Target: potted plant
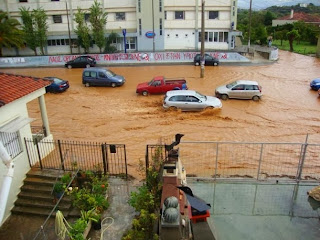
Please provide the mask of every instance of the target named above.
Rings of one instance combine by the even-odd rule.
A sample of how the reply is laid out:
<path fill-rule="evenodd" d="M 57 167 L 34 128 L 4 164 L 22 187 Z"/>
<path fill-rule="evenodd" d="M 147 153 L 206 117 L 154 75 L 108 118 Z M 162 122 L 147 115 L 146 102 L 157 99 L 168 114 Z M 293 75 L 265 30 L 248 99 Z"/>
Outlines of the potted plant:
<path fill-rule="evenodd" d="M 63 194 L 65 190 L 65 186 L 62 182 L 58 181 L 60 182 L 56 182 L 53 187 L 53 194 L 55 198 L 60 199 Z"/>

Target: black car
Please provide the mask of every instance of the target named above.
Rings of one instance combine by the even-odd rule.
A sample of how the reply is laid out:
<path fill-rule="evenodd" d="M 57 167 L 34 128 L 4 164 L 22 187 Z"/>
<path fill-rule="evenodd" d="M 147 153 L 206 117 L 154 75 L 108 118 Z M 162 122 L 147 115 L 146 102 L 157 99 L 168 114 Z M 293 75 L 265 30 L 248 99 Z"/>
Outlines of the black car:
<path fill-rule="evenodd" d="M 46 92 L 56 93 L 58 92 L 62 92 L 66 91 L 69 87 L 69 85 L 68 81 L 60 79 L 61 78 L 53 77 L 45 77 L 44 79 L 52 80 L 52 83 L 44 89 L 46 89 Z"/>
<path fill-rule="evenodd" d="M 219 65 L 219 60 L 215 58 L 208 54 L 205 54 L 205 65 L 208 66 L 215 66 Z M 194 58 L 194 65 L 196 66 L 200 65 L 201 61 L 201 54 L 197 54 Z"/>
<path fill-rule="evenodd" d="M 65 67 L 68 67 L 69 69 L 74 67 L 75 68 L 85 68 L 94 67 L 96 64 L 96 60 L 93 58 L 89 56 L 80 56 L 76 58 L 65 63 Z"/>

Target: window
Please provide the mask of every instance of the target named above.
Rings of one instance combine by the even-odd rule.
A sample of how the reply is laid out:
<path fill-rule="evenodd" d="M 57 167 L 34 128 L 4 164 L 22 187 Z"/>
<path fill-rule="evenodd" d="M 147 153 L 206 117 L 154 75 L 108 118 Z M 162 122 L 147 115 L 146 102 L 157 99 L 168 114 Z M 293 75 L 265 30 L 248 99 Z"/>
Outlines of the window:
<path fill-rule="evenodd" d="M 209 19 L 218 19 L 219 15 L 219 12 L 217 11 L 209 11 Z"/>
<path fill-rule="evenodd" d="M 126 49 L 131 50 L 135 50 L 136 48 L 136 39 L 132 37 L 128 37 L 127 39 L 126 37 Z"/>
<path fill-rule="evenodd" d="M 90 14 L 89 13 L 85 13 L 84 17 L 85 19 L 85 21 L 89 21 L 90 18 Z"/>
<path fill-rule="evenodd" d="M 223 32 L 219 32 L 219 42 L 223 42 Z"/>
<path fill-rule="evenodd" d="M 218 42 L 218 32 L 214 32 L 214 42 Z"/>
<path fill-rule="evenodd" d="M 184 12 L 182 11 L 175 11 L 175 19 L 184 19 Z"/>
<path fill-rule="evenodd" d="M 226 32 L 205 32 L 205 42 L 228 42 L 228 34 L 230 33 Z M 199 32 L 199 42 L 201 42 L 201 32 Z"/>
<path fill-rule="evenodd" d="M 56 23 L 62 23 L 62 16 L 60 15 L 54 15 L 52 16 L 53 18 L 53 22 Z"/>
<path fill-rule="evenodd" d="M 138 12 L 141 12 L 141 0 L 138 0 Z"/>
<path fill-rule="evenodd" d="M 228 42 L 228 32 L 224 32 L 224 42 Z"/>
<path fill-rule="evenodd" d="M 28 0 L 19 0 L 20 4 L 22 2 L 28 2 Z"/>
<path fill-rule="evenodd" d="M 234 87 L 233 86 L 232 90 L 244 90 L 245 89 L 244 85 L 238 85 Z"/>
<path fill-rule="evenodd" d="M 162 12 L 162 0 L 159 0 L 159 12 Z"/>
<path fill-rule="evenodd" d="M 209 42 L 213 42 L 213 32 L 209 32 Z"/>
<path fill-rule="evenodd" d="M 53 1 L 61 1 L 59 0 L 50 0 Z"/>
<path fill-rule="evenodd" d="M 125 12 L 118 12 L 114 15 L 116 16 L 116 21 L 124 21 L 125 19 Z"/>
<path fill-rule="evenodd" d="M 142 22 L 140 18 L 139 20 L 139 34 L 141 37 L 142 33 Z"/>
<path fill-rule="evenodd" d="M 51 40 L 47 40 L 47 45 L 50 46 L 62 45 L 61 46 L 69 45 L 69 39 L 53 39 Z"/>
<path fill-rule="evenodd" d="M 164 15 L 165 21 L 167 18 L 167 10 L 166 12 L 165 10 Z"/>
<path fill-rule="evenodd" d="M 163 32 L 162 25 L 162 19 L 159 19 L 160 23 L 159 24 L 160 33 L 158 34 L 162 35 L 162 30 Z"/>
<path fill-rule="evenodd" d="M 22 148 L 18 132 L 9 133 L 5 132 L 0 132 L 0 142 L 1 140 L 3 144 L 8 153 L 11 157 L 12 158 L 14 158 L 22 152 Z"/>

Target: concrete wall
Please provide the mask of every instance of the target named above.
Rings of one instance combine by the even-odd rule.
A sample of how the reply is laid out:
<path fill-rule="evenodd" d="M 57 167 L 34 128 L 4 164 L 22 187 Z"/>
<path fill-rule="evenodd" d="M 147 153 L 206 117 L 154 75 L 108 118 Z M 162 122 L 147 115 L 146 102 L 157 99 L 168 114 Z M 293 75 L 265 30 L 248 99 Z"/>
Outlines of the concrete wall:
<path fill-rule="evenodd" d="M 157 53 L 149 52 L 144 52 L 140 53 L 131 53 L 101 54 L 88 54 L 96 59 L 98 65 L 104 65 L 121 64 L 125 63 L 130 64 L 142 64 L 150 63 L 148 64 L 163 63 L 192 63 L 195 55 L 200 52 L 155 52 Z M 10 57 L 0 58 L 0 68 L 15 67 L 25 67 L 48 66 L 64 66 L 65 62 L 66 62 L 77 57 L 79 55 L 59 55 L 55 56 L 49 56 L 27 57 Z M 217 58 L 222 62 L 250 62 L 250 60 L 236 52 L 206 52 Z"/>

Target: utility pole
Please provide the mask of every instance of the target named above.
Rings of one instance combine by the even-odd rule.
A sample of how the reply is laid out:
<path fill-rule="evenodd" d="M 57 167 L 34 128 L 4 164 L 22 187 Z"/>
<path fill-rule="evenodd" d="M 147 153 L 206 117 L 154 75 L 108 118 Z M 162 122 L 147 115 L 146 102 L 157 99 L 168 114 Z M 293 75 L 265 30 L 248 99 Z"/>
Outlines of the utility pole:
<path fill-rule="evenodd" d="M 204 52 L 205 46 L 204 48 L 205 32 L 205 16 L 204 12 L 205 0 L 202 0 L 202 4 L 201 25 L 201 63 L 200 61 L 201 68 L 200 77 L 203 78 L 204 78 L 204 66 L 205 60 L 204 56 L 205 56 Z"/>
<path fill-rule="evenodd" d="M 251 31 L 251 23 L 252 9 L 252 0 L 250 0 L 250 4 L 249 15 L 249 23 L 248 38 L 248 52 L 250 48 Z"/>
<path fill-rule="evenodd" d="M 70 31 L 69 16 L 68 9 L 67 0 L 66 0 L 65 4 L 66 2 L 66 6 L 67 20 L 68 28 L 69 42 L 70 50 L 70 54 L 72 54 L 72 48 L 71 35 Z"/>

